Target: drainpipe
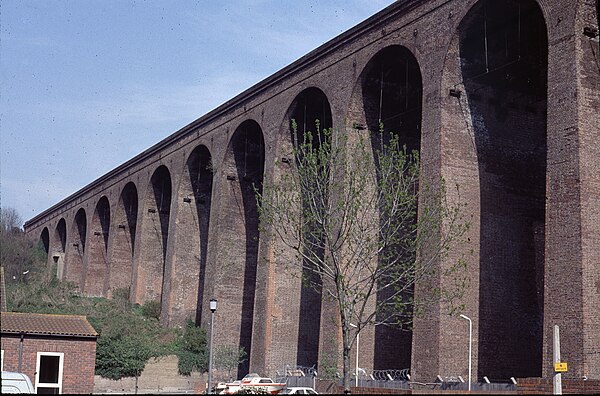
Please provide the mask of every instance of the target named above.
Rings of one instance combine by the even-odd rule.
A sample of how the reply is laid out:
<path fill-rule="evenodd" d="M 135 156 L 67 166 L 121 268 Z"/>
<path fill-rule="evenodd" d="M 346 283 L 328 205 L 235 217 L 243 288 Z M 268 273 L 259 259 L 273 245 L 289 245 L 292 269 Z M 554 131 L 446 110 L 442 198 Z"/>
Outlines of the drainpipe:
<path fill-rule="evenodd" d="M 18 366 L 18 372 L 22 372 L 22 361 L 23 349 L 24 333 L 20 333 L 19 355 Z"/>

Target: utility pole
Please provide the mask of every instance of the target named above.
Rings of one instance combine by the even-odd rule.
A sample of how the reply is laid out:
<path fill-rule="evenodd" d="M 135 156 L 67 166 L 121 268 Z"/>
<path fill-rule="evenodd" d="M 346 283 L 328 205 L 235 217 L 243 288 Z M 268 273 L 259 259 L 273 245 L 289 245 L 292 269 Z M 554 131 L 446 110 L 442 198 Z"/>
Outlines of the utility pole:
<path fill-rule="evenodd" d="M 206 393 L 212 393 L 212 371 L 213 349 L 213 344 L 214 322 L 214 315 L 217 308 L 217 300 L 214 298 L 212 298 L 209 303 L 209 307 L 211 312 L 210 333 L 209 355 L 209 362 L 208 375 L 207 388 Z"/>
<path fill-rule="evenodd" d="M 559 326 L 554 324 L 553 343 L 553 361 L 555 368 L 553 383 L 553 394 L 558 395 L 562 395 L 562 391 L 561 372 L 556 372 L 556 364 L 561 363 L 560 354 L 560 339 Z"/>

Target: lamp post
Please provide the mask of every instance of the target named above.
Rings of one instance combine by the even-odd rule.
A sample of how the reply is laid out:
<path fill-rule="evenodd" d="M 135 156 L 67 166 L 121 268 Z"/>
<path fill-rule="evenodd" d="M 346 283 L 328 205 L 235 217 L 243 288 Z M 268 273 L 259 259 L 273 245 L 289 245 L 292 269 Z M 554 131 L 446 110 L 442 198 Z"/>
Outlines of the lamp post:
<path fill-rule="evenodd" d="M 209 352 L 209 361 L 208 376 L 207 393 L 212 393 L 212 354 L 214 326 L 214 314 L 217 308 L 217 301 L 214 297 L 210 301 L 209 305 L 211 313 L 210 339 Z"/>
<path fill-rule="evenodd" d="M 472 362 L 471 358 L 472 352 L 472 320 L 464 314 L 460 314 L 460 317 L 469 321 L 469 350 L 468 371 L 468 390 L 470 393 L 471 389 L 471 380 Z"/>
<path fill-rule="evenodd" d="M 357 329 L 356 346 L 356 356 L 355 375 L 355 387 L 358 387 L 358 380 L 359 364 L 359 360 L 358 362 L 359 356 L 359 337 L 360 333 L 358 331 L 358 326 L 351 323 L 349 325 Z"/>

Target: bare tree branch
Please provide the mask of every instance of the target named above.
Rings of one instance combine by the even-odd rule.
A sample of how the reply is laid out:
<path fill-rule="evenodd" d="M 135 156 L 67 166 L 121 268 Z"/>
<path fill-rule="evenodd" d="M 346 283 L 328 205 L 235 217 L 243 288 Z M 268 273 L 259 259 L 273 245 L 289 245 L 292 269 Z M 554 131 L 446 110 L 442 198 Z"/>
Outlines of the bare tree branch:
<path fill-rule="evenodd" d="M 419 153 L 408 153 L 394 134 L 377 136 L 351 135 L 318 129 L 315 133 L 306 132 L 301 143 L 294 129 L 294 144 L 288 157 L 295 158 L 273 182 L 264 184 L 262 193 L 257 192 L 261 228 L 297 255 L 297 261 L 288 264 L 301 269 L 307 284 L 337 303 L 342 331 L 342 354 L 344 361 L 344 384 L 349 386 L 349 354 L 359 332 L 367 326 L 379 324 L 407 328 L 423 307 L 436 301 L 444 301 L 453 309 L 461 306 L 460 300 L 466 284 L 466 273 L 463 259 L 446 266 L 441 273 L 440 261 L 447 258 L 451 247 L 462 238 L 469 226 L 463 218 L 464 204 L 448 202 L 443 179 L 429 185 L 420 178 Z M 451 274 L 455 279 L 452 289 L 431 289 L 429 295 L 415 295 L 415 284 L 432 277 Z M 352 330 L 350 323 L 358 327 Z"/>

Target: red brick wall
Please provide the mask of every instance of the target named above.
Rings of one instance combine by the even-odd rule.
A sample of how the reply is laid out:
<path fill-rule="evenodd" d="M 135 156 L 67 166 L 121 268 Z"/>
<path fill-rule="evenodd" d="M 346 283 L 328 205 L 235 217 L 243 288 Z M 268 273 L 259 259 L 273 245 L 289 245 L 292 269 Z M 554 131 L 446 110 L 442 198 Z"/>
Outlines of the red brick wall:
<path fill-rule="evenodd" d="M 552 327 L 560 325 L 562 354 L 574 378 L 600 379 L 599 295 L 600 275 L 598 270 L 600 231 L 600 146 L 598 142 L 600 119 L 600 78 L 597 67 L 597 43 L 582 33 L 584 28 L 597 28 L 597 6 L 593 0 L 534 0 L 544 19 L 547 41 L 547 85 L 539 108 L 527 107 L 510 92 L 504 96 L 479 91 L 480 107 L 494 114 L 486 119 L 493 127 L 502 124 L 502 132 L 536 130 L 546 137 L 546 157 L 545 194 L 536 194 L 539 205 L 526 204 L 523 213 L 539 210 L 536 220 L 523 225 L 517 213 L 503 221 L 504 209 L 521 208 L 522 199 L 515 199 L 512 207 L 501 201 L 502 214 L 483 209 L 495 200 L 505 201 L 507 187 L 501 195 L 479 188 L 494 176 L 481 171 L 478 148 L 494 150 L 497 146 L 476 145 L 474 127 L 482 114 L 471 112 L 475 90 L 464 86 L 458 26 L 478 0 L 405 0 L 395 2 L 387 11 L 303 58 L 95 181 L 61 203 L 26 223 L 26 233 L 37 239 L 46 226 L 53 236 L 63 217 L 66 222 L 65 278 L 80 283 L 94 250 L 88 247 L 82 257 L 83 242 L 77 228 L 76 213 L 87 213 L 79 223 L 90 225 L 98 200 L 105 195 L 114 209 L 126 183 L 135 183 L 139 200 L 132 275 L 132 294 L 134 301 L 160 297 L 163 266 L 166 286 L 185 291 L 176 271 L 198 265 L 188 238 L 178 237 L 195 218 L 184 218 L 178 205 L 188 205 L 179 196 L 173 199 L 165 253 L 166 230 L 153 239 L 161 219 L 146 212 L 153 200 L 152 173 L 160 166 L 167 167 L 176 192 L 192 149 L 204 144 L 210 152 L 215 172 L 206 251 L 205 302 L 198 306 L 205 327 L 210 316 L 206 299 L 218 297 L 220 306 L 215 318 L 216 344 L 233 343 L 248 346 L 250 328 L 253 334 L 249 356 L 251 370 L 272 376 L 286 364 L 296 364 L 298 355 L 301 288 L 286 266 L 295 259 L 292 249 L 284 250 L 264 232 L 257 238 L 254 212 L 244 210 L 239 180 L 226 179 L 238 173 L 227 151 L 237 128 L 247 119 L 258 122 L 265 145 L 264 180 L 280 176 L 279 161 L 289 143 L 288 110 L 298 94 L 311 86 L 323 91 L 331 108 L 334 127 L 341 129 L 365 108 L 351 104 L 355 90 L 360 91 L 359 77 L 371 58 L 390 45 L 404 45 L 417 59 L 422 77 L 421 157 L 425 179 L 446 178 L 447 186 L 460 185 L 461 202 L 468 204 L 466 216 L 473 215 L 468 244 L 459 246 L 439 265 L 445 270 L 453 260 L 464 256 L 468 262 L 469 288 L 464 298 L 465 314 L 473 319 L 473 373 L 497 377 L 545 375 L 552 373 Z M 467 375 L 468 351 L 467 322 L 445 315 L 444 307 L 436 303 L 423 318 L 416 318 L 412 341 L 411 378 L 429 382 L 438 375 Z M 166 287 L 163 305 L 163 323 L 174 325 L 182 319 L 181 301 L 194 301 L 196 290 L 171 298 Z M 254 306 L 249 287 L 244 301 L 236 288 L 244 283 L 228 272 L 245 270 L 246 263 L 257 274 L 246 279 L 256 286 Z M 418 294 L 440 286 L 452 286 L 455 277 L 438 277 L 416 289 Z M 361 355 L 375 356 L 373 337 L 361 334 Z M 510 144 L 508 154 L 528 157 L 518 143 L 528 139 L 525 134 Z M 340 335 L 326 326 L 330 321 L 321 321 L 321 334 Z M 449 95 L 450 88 L 461 88 L 462 100 Z M 111 239 L 118 231 L 117 216 L 112 216 Z M 321 351 L 332 346 L 328 340 L 320 336 Z M 450 202 L 458 201 L 458 194 L 447 189 Z M 492 156 L 488 164 L 510 157 Z M 482 258 L 498 257 L 481 267 Z M 94 235 L 91 227 L 87 232 L 88 245 Z M 495 115 L 511 114 L 504 122 Z M 121 268 L 111 261 L 113 274 Z M 519 225 L 517 232 L 511 232 L 511 224 Z M 490 223 L 489 214 L 499 220 Z M 244 218 L 252 213 L 251 223 Z"/>
<path fill-rule="evenodd" d="M 55 352 L 64 354 L 63 359 L 62 393 L 75 393 L 88 394 L 92 393 L 94 385 L 94 378 L 96 347 L 96 339 L 90 339 L 59 337 L 46 338 L 25 336 L 23 340 L 23 347 L 21 371 L 30 377 L 35 387 L 37 352 Z M 4 352 L 3 371 L 18 371 L 20 336 L 2 334 L 1 343 L 2 349 Z"/>

